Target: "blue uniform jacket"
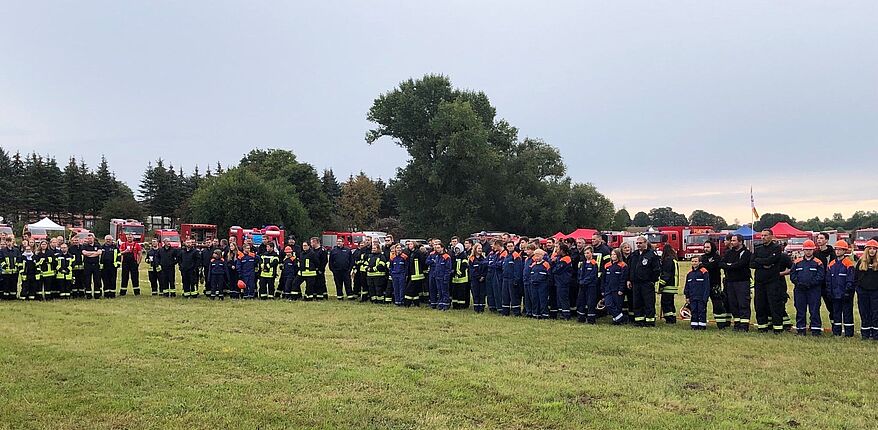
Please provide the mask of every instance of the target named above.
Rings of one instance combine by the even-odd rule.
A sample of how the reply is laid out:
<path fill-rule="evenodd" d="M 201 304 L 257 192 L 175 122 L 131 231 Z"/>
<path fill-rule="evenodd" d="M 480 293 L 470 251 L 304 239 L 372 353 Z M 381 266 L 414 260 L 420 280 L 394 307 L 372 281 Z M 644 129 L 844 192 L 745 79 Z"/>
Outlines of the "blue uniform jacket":
<path fill-rule="evenodd" d="M 708 270 L 702 266 L 697 269 L 693 269 L 687 274 L 686 283 L 684 289 L 684 296 L 691 301 L 693 300 L 703 302 L 708 299 L 711 289 L 710 279 Z"/>
<path fill-rule="evenodd" d="M 390 273 L 391 277 L 396 278 L 405 278 L 408 272 L 408 258 L 406 254 L 401 254 L 394 257 L 390 262 Z"/>
<path fill-rule="evenodd" d="M 551 275 L 551 265 L 545 261 L 535 260 L 531 259 L 529 266 L 529 282 L 535 287 L 544 287 L 548 285 L 549 278 Z"/>
<path fill-rule="evenodd" d="M 216 277 L 221 277 L 228 281 L 229 275 L 228 268 L 224 259 L 212 259 L 209 265 L 209 275 L 211 278 Z"/>
<path fill-rule="evenodd" d="M 615 263 L 609 262 L 605 264 L 603 280 L 603 295 L 614 294 L 625 289 L 627 284 L 629 273 L 628 265 L 620 261 Z"/>
<path fill-rule="evenodd" d="M 255 276 L 256 271 L 257 261 L 255 255 L 251 254 L 244 254 L 237 259 L 236 267 L 239 275 L 242 278 L 247 278 Z"/>
<path fill-rule="evenodd" d="M 570 256 L 565 256 L 555 260 L 552 266 L 552 274 L 555 285 L 559 287 L 565 287 L 569 288 L 573 278 L 573 273 L 572 260 Z"/>
<path fill-rule="evenodd" d="M 336 246 L 329 252 L 329 266 L 331 271 L 343 271 L 350 272 L 353 266 L 352 252 L 349 248 Z"/>
<path fill-rule="evenodd" d="M 597 286 L 599 270 L 597 261 L 593 259 L 587 261 L 583 259 L 580 264 L 577 282 L 582 286 L 592 287 Z"/>
<path fill-rule="evenodd" d="M 289 257 L 285 257 L 282 263 L 282 271 L 281 276 L 288 279 L 297 275 L 298 271 L 298 262 L 296 259 L 295 254 Z"/>
<path fill-rule="evenodd" d="M 520 254 L 516 252 L 509 253 L 504 250 L 502 262 L 502 275 L 503 279 L 511 279 L 520 282 L 522 274 L 523 266 L 522 260 Z"/>
<path fill-rule="evenodd" d="M 846 257 L 839 260 L 838 258 L 834 259 L 829 262 L 825 280 L 827 290 L 833 299 L 841 299 L 851 294 L 854 289 L 853 280 L 854 282 L 854 264 Z"/>
<path fill-rule="evenodd" d="M 822 289 L 825 282 L 825 269 L 822 262 L 816 258 L 807 259 L 803 258 L 794 263 L 790 276 L 792 283 L 797 287 L 808 289 L 813 288 L 818 288 Z"/>
<path fill-rule="evenodd" d="M 434 278 L 437 282 L 444 283 L 449 283 L 451 275 L 453 271 L 453 260 L 447 253 L 435 254 L 434 261 L 430 269 L 430 276 Z"/>
<path fill-rule="evenodd" d="M 484 282 L 487 275 L 487 264 L 486 259 L 483 255 L 482 257 L 471 257 L 469 267 L 470 274 L 470 278 L 471 282 Z"/>

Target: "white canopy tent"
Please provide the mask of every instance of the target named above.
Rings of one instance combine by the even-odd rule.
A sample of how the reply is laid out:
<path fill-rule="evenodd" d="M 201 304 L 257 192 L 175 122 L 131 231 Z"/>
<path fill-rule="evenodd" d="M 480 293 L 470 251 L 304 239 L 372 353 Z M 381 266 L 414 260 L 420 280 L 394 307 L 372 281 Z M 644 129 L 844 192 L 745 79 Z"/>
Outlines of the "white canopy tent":
<path fill-rule="evenodd" d="M 46 217 L 35 223 L 29 224 L 27 226 L 29 229 L 32 228 L 48 230 L 61 230 L 61 231 L 65 230 L 65 227 L 58 224 L 54 222 L 47 217 Z"/>

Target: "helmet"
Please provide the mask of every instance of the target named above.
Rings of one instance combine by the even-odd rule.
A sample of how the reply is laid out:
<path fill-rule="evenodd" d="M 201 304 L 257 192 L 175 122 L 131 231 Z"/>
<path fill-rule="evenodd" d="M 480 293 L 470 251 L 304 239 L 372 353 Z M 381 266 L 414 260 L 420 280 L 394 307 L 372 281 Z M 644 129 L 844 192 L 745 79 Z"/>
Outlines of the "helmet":
<path fill-rule="evenodd" d="M 286 246 L 284 249 L 284 252 L 287 253 L 292 253 L 293 251 L 291 247 L 290 246 Z"/>
<path fill-rule="evenodd" d="M 865 245 L 866 248 L 878 248 L 878 240 L 872 239 L 868 241 L 867 241 Z"/>
<path fill-rule="evenodd" d="M 604 299 L 602 299 L 604 298 L 600 299 L 596 306 L 597 311 L 601 311 L 605 309 L 606 307 Z"/>
<path fill-rule="evenodd" d="M 841 249 L 849 250 L 849 246 L 847 242 L 843 240 L 839 240 L 835 243 L 834 248 Z"/>
<path fill-rule="evenodd" d="M 239 280 L 237 283 L 237 285 L 238 289 L 242 290 L 246 288 L 246 285 L 244 281 L 243 280 Z"/>
<path fill-rule="evenodd" d="M 681 320 L 690 320 L 691 318 L 691 311 L 687 304 L 680 308 L 679 315 L 679 316 Z"/>
<path fill-rule="evenodd" d="M 803 250 L 815 250 L 816 248 L 816 244 L 810 239 L 803 242 Z"/>

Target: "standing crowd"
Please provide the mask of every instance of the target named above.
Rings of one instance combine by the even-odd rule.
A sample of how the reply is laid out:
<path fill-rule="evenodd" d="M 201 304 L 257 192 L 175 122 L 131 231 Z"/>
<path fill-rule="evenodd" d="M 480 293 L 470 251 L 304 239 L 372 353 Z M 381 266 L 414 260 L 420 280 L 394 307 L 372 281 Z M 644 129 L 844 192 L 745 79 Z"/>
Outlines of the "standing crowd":
<path fill-rule="evenodd" d="M 452 237 L 447 246 L 436 238 L 422 245 L 410 240 L 402 246 L 387 235 L 384 245 L 367 237 L 352 251 L 340 240 L 330 251 L 323 248 L 318 237 L 299 244 L 291 237 L 281 250 L 275 243 L 253 244 L 248 238 L 239 249 L 236 241 L 216 240 L 201 248 L 189 239 L 179 248 L 153 240 L 146 251 L 129 238 L 119 243 L 108 235 L 100 245 L 90 233 L 81 244 L 75 235 L 68 244 L 62 236 L 37 242 L 25 237 L 19 245 L 12 236 L 3 237 L 0 249 L 1 298 L 31 300 L 114 298 L 129 291 L 139 296 L 139 266 L 145 261 L 152 295 L 176 297 L 178 271 L 184 298 L 197 298 L 201 292 L 212 300 L 248 299 L 327 300 L 326 269 L 332 271 L 337 299 L 405 306 L 427 306 L 437 310 L 462 309 L 541 319 L 577 319 L 580 323 L 594 324 L 604 315 L 615 325 L 656 326 L 656 304 L 666 324 L 677 323 L 676 295 L 682 291 L 686 302 L 680 314 L 688 314 L 692 329 L 706 330 L 708 302 L 717 328 L 747 331 L 751 326 L 751 295 L 755 313 L 757 331 L 781 333 L 795 328 L 797 334 L 822 335 L 821 301 L 828 310 L 833 335 L 854 336 L 853 303 L 857 294 L 863 339 L 878 339 L 878 241 L 870 239 L 861 258 L 855 262 L 845 241 L 829 246 L 826 233 L 804 243 L 804 256 L 793 262 L 767 228 L 751 253 L 740 234 L 727 238 L 728 250 L 720 256 L 716 242 L 707 241 L 704 254 L 691 259 L 689 272 L 682 278 L 676 252 L 666 244 L 659 254 L 643 236 L 612 250 L 598 232 L 589 241 L 517 238 L 506 235 L 490 240 L 484 231 L 473 241 Z M 795 325 L 786 312 L 788 276 L 794 287 Z M 121 285 L 116 284 L 121 271 Z"/>

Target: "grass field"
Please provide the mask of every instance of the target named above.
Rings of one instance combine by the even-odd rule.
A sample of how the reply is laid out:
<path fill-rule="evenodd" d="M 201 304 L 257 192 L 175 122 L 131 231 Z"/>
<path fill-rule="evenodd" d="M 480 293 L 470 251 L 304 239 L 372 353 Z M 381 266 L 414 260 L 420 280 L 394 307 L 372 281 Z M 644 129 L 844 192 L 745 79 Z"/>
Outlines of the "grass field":
<path fill-rule="evenodd" d="M 598 326 L 473 314 L 469 311 L 441 312 L 335 301 L 316 303 L 209 301 L 127 296 L 110 301 L 0 302 L 0 428 L 513 428 L 718 428 L 723 429 L 806 428 L 874 428 L 878 419 L 878 344 L 855 339 L 819 338 L 721 332 L 692 332 L 684 325 L 646 329 L 612 327 L 603 321 Z"/>

